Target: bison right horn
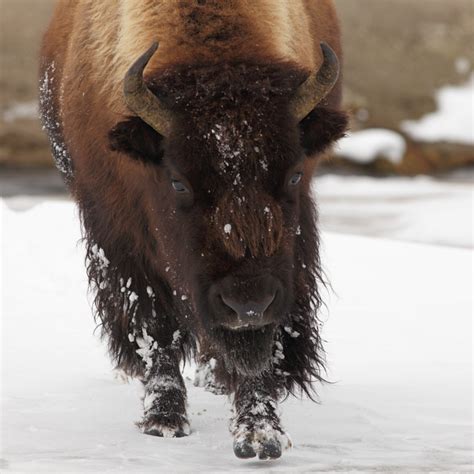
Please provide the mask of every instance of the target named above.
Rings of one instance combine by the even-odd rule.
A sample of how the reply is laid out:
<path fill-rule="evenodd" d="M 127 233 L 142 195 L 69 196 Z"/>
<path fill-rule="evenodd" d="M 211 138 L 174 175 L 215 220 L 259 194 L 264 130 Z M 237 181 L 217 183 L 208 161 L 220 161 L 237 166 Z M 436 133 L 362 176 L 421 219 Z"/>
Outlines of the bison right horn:
<path fill-rule="evenodd" d="M 329 93 L 333 88 L 337 81 L 339 76 L 340 68 L 339 61 L 336 54 L 327 43 L 321 41 L 321 46 L 323 57 L 323 63 L 319 70 L 311 74 L 308 78 L 299 88 L 291 104 L 291 111 L 296 118 L 300 121 L 304 119 Z"/>
<path fill-rule="evenodd" d="M 127 72 L 124 79 L 123 87 L 125 102 L 129 109 L 135 113 L 150 126 L 159 133 L 164 136 L 169 136 L 171 128 L 172 116 L 170 112 L 164 107 L 156 96 L 149 90 L 144 81 L 143 74 L 145 68 L 160 45 L 156 41 L 145 53 L 136 60 Z"/>

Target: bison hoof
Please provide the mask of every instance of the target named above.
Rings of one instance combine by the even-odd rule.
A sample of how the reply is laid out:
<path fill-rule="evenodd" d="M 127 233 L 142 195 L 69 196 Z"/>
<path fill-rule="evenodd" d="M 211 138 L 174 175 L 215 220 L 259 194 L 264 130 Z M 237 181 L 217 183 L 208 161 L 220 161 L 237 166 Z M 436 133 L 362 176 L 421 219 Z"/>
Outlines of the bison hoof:
<path fill-rule="evenodd" d="M 187 436 L 190 434 L 190 427 L 187 421 L 179 423 L 175 423 L 171 424 L 165 422 L 157 416 L 158 417 L 151 417 L 138 424 L 144 434 L 160 437 L 169 438 L 179 438 Z"/>
<path fill-rule="evenodd" d="M 245 459 L 252 458 L 258 456 L 260 460 L 275 459 L 281 457 L 282 451 L 291 447 L 291 440 L 287 435 L 276 430 L 269 431 L 265 430 L 252 433 L 247 433 L 244 438 L 235 439 L 233 447 L 234 453 L 238 458 Z"/>

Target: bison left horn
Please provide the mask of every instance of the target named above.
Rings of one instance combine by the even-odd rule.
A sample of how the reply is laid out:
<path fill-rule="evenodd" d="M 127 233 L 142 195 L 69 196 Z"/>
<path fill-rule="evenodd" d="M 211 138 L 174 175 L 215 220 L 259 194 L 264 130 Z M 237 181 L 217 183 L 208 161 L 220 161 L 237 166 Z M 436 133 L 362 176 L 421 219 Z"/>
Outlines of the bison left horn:
<path fill-rule="evenodd" d="M 125 102 L 129 109 L 138 115 L 144 121 L 160 134 L 164 136 L 169 136 L 172 120 L 172 115 L 161 103 L 157 97 L 149 90 L 144 81 L 143 74 L 145 68 L 160 45 L 156 41 L 145 53 L 136 60 L 127 72 L 124 79 L 123 87 Z"/>
<path fill-rule="evenodd" d="M 291 111 L 296 118 L 300 121 L 304 119 L 330 92 L 338 80 L 340 68 L 339 61 L 336 54 L 327 43 L 322 42 L 321 46 L 323 57 L 323 63 L 319 70 L 311 74 L 308 78 L 299 88 L 291 104 Z"/>

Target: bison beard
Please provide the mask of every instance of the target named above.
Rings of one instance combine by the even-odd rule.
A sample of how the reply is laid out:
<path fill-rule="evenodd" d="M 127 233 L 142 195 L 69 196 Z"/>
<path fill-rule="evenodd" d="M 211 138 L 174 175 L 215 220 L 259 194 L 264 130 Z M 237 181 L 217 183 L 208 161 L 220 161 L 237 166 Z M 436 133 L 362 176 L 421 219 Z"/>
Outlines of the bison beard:
<path fill-rule="evenodd" d="M 270 370 L 275 329 L 273 326 L 254 330 L 249 330 L 235 331 L 223 329 L 217 329 L 213 330 L 212 337 L 215 342 L 217 347 L 222 350 L 224 366 L 229 373 L 235 372 L 242 376 L 256 376 L 261 374 L 262 372 Z"/>

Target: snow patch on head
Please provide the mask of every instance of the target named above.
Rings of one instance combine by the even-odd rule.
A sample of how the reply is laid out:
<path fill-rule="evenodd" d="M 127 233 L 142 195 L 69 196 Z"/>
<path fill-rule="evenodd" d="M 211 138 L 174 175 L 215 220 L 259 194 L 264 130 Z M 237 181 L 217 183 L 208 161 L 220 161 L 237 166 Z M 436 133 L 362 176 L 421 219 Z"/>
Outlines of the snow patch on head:
<path fill-rule="evenodd" d="M 211 132 L 204 138 L 213 138 L 216 149 L 221 161 L 219 164 L 219 170 L 221 174 L 232 172 L 234 172 L 235 177 L 234 179 L 237 183 L 241 180 L 238 173 L 239 169 L 239 159 L 243 154 L 244 148 L 242 139 L 238 136 L 234 126 L 230 127 L 230 128 L 222 124 L 216 124 L 211 128 Z"/>

